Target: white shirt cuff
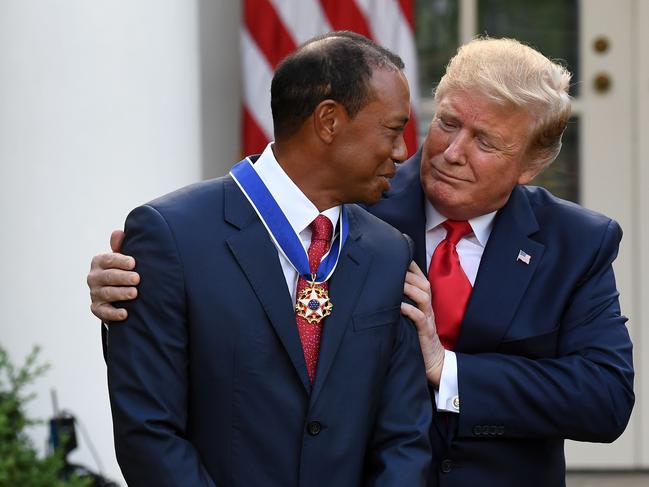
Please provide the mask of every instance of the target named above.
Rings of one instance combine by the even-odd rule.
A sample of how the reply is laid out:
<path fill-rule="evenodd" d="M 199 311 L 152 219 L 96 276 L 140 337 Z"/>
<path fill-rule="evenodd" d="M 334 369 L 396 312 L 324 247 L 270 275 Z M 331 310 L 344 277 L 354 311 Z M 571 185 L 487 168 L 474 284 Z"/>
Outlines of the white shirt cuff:
<path fill-rule="evenodd" d="M 457 362 L 456 353 L 445 349 L 444 361 L 440 381 L 439 389 L 435 391 L 435 399 L 437 410 L 454 413 L 459 413 L 460 409 L 458 389 L 457 368 Z"/>

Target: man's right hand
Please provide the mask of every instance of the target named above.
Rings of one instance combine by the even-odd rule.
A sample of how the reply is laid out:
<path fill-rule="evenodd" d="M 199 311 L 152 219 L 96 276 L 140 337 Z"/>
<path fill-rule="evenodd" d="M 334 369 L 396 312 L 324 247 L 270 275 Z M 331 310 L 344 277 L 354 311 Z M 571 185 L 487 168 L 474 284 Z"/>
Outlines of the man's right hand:
<path fill-rule="evenodd" d="M 93 314 L 105 322 L 110 321 L 124 321 L 128 315 L 126 309 L 116 308 L 111 304 L 117 301 L 134 300 L 137 294 L 136 286 L 140 280 L 139 273 L 132 271 L 135 267 L 135 258 L 118 253 L 125 235 L 122 230 L 116 230 L 111 233 L 110 244 L 112 252 L 99 254 L 93 257 L 87 281 L 90 290 L 91 302 L 90 308 Z"/>
<path fill-rule="evenodd" d="M 411 319 L 417 330 L 421 350 L 428 380 L 435 388 L 439 387 L 444 362 L 445 352 L 437 333 L 432 304 L 430 285 L 428 279 L 413 260 L 408 270 L 404 285 L 404 295 L 413 301 L 416 306 L 403 302 L 400 307 L 403 315 Z"/>

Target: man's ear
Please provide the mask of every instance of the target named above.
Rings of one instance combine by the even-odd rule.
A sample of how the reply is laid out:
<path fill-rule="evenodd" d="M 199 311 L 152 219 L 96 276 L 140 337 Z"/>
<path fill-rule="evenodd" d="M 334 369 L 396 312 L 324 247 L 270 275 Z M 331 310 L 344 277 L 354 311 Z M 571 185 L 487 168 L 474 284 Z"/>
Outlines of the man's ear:
<path fill-rule="evenodd" d="M 525 185 L 530 183 L 536 176 L 542 172 L 545 166 L 540 164 L 535 164 L 530 166 L 529 166 L 522 171 L 517 182 L 520 185 Z"/>
<path fill-rule="evenodd" d="M 346 112 L 343 106 L 333 100 L 327 99 L 319 103 L 314 110 L 312 115 L 313 119 L 315 133 L 324 143 L 331 143 L 334 139 L 346 117 Z"/>

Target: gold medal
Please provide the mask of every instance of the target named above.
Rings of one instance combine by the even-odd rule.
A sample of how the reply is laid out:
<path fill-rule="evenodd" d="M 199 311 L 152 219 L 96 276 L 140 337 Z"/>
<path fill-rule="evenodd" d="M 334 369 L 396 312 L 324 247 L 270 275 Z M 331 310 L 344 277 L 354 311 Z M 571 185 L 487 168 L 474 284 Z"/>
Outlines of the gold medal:
<path fill-rule="evenodd" d="M 322 319 L 331 314 L 333 306 L 329 298 L 328 290 L 312 281 L 308 286 L 299 293 L 295 308 L 297 314 L 305 319 L 310 323 L 319 323 Z"/>

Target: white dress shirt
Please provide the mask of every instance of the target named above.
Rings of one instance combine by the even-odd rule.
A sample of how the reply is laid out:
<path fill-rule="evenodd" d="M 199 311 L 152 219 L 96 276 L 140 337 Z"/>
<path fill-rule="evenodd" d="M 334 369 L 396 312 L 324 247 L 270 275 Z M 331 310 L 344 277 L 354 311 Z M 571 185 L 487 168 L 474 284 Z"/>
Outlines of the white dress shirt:
<path fill-rule="evenodd" d="M 267 146 L 259 158 L 253 165 L 253 167 L 281 209 L 293 229 L 299 236 L 306 251 L 309 247 L 312 233 L 309 226 L 320 213 L 314 205 L 282 169 L 273 154 L 271 141 Z M 298 277 L 298 272 L 278 247 L 279 259 L 293 304 L 296 300 L 296 292 Z M 335 230 L 341 213 L 341 206 L 335 206 L 322 212 L 322 214 L 331 220 Z M 334 232 L 332 239 L 336 237 Z"/>
<path fill-rule="evenodd" d="M 492 212 L 475 218 L 468 221 L 473 232 L 459 240 L 456 246 L 461 266 L 472 286 L 474 285 L 481 259 L 493 226 L 493 222 L 496 212 Z M 459 413 L 460 407 L 458 388 L 456 353 L 446 350 L 439 388 L 435 392 L 436 405 L 438 410 Z M 426 268 L 422 271 L 427 274 L 434 251 L 446 236 L 446 230 L 442 224 L 447 219 L 439 213 L 427 199 L 426 202 Z"/>

